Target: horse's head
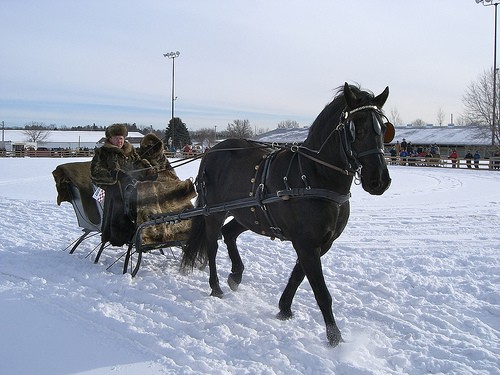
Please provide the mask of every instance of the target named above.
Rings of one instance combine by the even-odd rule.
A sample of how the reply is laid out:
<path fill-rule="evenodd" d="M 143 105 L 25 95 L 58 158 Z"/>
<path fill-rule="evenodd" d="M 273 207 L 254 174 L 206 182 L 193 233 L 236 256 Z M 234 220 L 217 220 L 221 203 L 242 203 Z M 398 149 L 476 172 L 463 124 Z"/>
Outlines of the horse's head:
<path fill-rule="evenodd" d="M 391 181 L 384 156 L 384 143 L 390 142 L 394 136 L 394 127 L 387 120 L 384 124 L 382 108 L 388 98 L 389 90 L 388 86 L 380 95 L 376 96 L 345 83 L 343 90 L 346 106 L 342 115 L 339 126 L 344 131 L 343 142 L 349 160 L 354 169 L 360 171 L 360 178 L 363 189 L 372 195 L 382 195 L 390 185 Z"/>

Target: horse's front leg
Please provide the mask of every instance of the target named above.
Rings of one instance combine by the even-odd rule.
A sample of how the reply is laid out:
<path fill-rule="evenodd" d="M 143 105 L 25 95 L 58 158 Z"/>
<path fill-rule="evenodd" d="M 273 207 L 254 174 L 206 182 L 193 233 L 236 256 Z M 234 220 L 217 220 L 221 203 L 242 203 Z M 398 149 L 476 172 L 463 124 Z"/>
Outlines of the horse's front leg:
<path fill-rule="evenodd" d="M 234 219 L 231 220 L 231 221 L 222 227 L 222 233 L 228 252 L 232 264 L 231 271 L 228 277 L 228 283 L 232 291 L 236 291 L 241 283 L 244 266 L 237 247 L 236 242 L 237 237 L 247 229 Z"/>
<path fill-rule="evenodd" d="M 326 327 L 326 333 L 328 341 L 331 346 L 337 346 L 339 343 L 344 341 L 342 338 L 341 333 L 336 323 L 332 310 L 332 299 L 325 282 L 321 264 L 320 255 L 321 252 L 306 246 L 296 247 L 294 243 L 298 255 L 300 263 L 314 293 L 315 297 L 324 319 Z"/>

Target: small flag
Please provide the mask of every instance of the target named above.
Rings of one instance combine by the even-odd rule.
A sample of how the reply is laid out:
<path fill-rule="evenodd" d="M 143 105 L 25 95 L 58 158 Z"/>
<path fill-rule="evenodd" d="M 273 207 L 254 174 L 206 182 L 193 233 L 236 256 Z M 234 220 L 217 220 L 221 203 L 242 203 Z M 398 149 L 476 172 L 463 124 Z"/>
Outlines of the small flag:
<path fill-rule="evenodd" d="M 99 202 L 101 203 L 104 201 L 105 195 L 105 190 L 101 189 L 102 188 L 97 187 L 93 195 L 93 198 Z"/>

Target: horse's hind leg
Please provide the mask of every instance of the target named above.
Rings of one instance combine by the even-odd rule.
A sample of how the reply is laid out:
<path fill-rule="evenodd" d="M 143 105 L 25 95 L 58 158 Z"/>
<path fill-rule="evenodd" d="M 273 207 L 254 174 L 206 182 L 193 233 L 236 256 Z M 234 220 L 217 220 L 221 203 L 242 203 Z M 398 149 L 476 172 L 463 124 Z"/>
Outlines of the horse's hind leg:
<path fill-rule="evenodd" d="M 226 245 L 227 246 L 228 254 L 232 263 L 231 272 L 228 277 L 228 283 L 232 291 L 236 291 L 241 283 L 244 266 L 237 248 L 236 241 L 237 237 L 247 229 L 234 219 L 231 220 L 231 221 L 223 226 L 221 231 Z"/>
<path fill-rule="evenodd" d="M 206 242 L 208 259 L 209 269 L 209 283 L 212 290 L 211 295 L 216 297 L 223 298 L 223 292 L 220 285 L 217 273 L 216 258 L 218 247 L 218 240 L 221 229 L 222 224 L 224 220 L 225 215 L 217 216 L 215 214 L 205 218 L 206 226 Z"/>
<path fill-rule="evenodd" d="M 305 276 L 305 274 L 301 266 L 297 260 L 288 282 L 285 288 L 279 301 L 279 308 L 280 310 L 277 316 L 279 320 L 286 320 L 292 318 L 293 314 L 291 308 L 292 302 L 296 292 L 298 288 L 302 282 Z"/>

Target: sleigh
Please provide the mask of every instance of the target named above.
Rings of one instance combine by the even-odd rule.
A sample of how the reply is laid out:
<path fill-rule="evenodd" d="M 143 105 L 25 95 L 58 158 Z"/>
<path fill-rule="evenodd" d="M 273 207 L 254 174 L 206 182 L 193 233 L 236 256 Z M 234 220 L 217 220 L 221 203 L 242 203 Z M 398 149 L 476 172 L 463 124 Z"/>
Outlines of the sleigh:
<path fill-rule="evenodd" d="M 190 180 L 182 181 L 172 177 L 171 173 L 162 177 L 161 172 L 157 180 L 140 182 L 135 185 L 136 192 L 134 209 L 136 210 L 134 217 L 135 227 L 129 241 L 123 245 L 115 246 L 102 235 L 102 228 L 104 217 L 104 201 L 99 196 L 99 188 L 92 184 L 90 173 L 90 162 L 76 162 L 59 165 L 53 172 L 58 194 L 56 203 L 68 202 L 73 206 L 78 225 L 82 230 L 82 234 L 65 248 L 70 254 L 74 253 L 84 241 L 96 236 L 100 236 L 100 240 L 86 256 L 95 253 L 94 262 L 98 263 L 103 251 L 110 248 L 120 249 L 120 253 L 116 259 L 109 268 L 123 258 L 123 274 L 129 271 L 134 277 L 137 273 L 141 264 L 143 253 L 150 253 L 155 250 L 164 255 L 164 249 L 170 249 L 170 253 L 174 255 L 172 248 L 181 246 L 187 237 L 190 227 L 190 220 L 171 222 L 156 223 L 150 220 L 168 210 L 183 211 L 192 208 L 191 200 L 195 195 L 194 186 Z M 125 245 L 127 250 L 122 251 Z"/>

